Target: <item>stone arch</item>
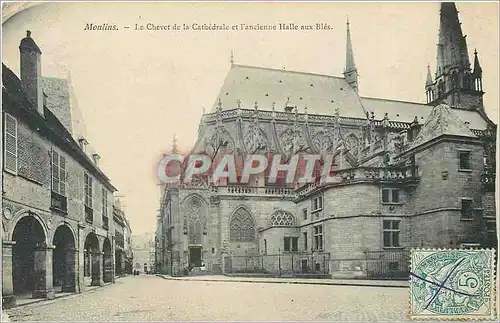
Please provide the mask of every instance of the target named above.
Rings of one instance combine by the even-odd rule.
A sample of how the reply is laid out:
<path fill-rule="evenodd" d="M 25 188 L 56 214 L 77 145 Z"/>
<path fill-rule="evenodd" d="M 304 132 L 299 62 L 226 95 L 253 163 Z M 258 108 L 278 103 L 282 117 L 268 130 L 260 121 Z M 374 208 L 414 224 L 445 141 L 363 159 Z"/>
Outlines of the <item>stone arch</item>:
<path fill-rule="evenodd" d="M 289 212 L 282 210 L 275 210 L 277 211 L 273 212 L 269 219 L 269 225 L 272 226 L 296 226 L 296 220 L 293 214 Z"/>
<path fill-rule="evenodd" d="M 15 242 L 12 251 L 12 270 L 13 288 L 15 293 L 19 293 L 36 290 L 38 284 L 45 284 L 45 272 L 46 269 L 44 265 L 46 257 L 51 254 L 47 252 L 47 233 L 42 223 L 36 215 L 30 212 L 26 212 L 18 217 L 13 227 L 11 240 Z M 39 253 L 40 257 L 34 257 Z"/>
<path fill-rule="evenodd" d="M 97 235 L 93 232 L 88 232 L 85 237 L 84 244 L 84 278 L 92 279 L 91 280 L 90 284 L 95 285 L 100 285 L 101 276 L 99 267 L 102 260 L 101 255 L 100 247 L 100 243 Z"/>
<path fill-rule="evenodd" d="M 75 292 L 76 290 L 76 279 L 75 272 L 77 271 L 76 266 L 76 237 L 71 227 L 63 222 L 55 228 L 52 238 L 52 244 L 56 247 L 53 251 L 52 263 L 53 277 L 53 287 L 60 287 L 62 291 Z"/>
<path fill-rule="evenodd" d="M 103 282 L 105 283 L 112 282 L 113 278 L 113 265 L 112 248 L 110 240 L 106 237 L 103 242 L 103 262 L 102 267 L 103 265 Z"/>
<path fill-rule="evenodd" d="M 50 237 L 49 241 L 54 241 L 55 235 L 56 235 L 56 231 L 62 226 L 66 227 L 71 233 L 71 234 L 73 238 L 74 245 L 77 246 L 78 244 L 78 235 L 77 233 L 71 224 L 66 221 L 62 220 L 57 223 L 56 224 L 53 228 L 52 233 Z"/>
<path fill-rule="evenodd" d="M 50 235 L 49 234 L 49 230 L 46 223 L 41 216 L 37 213 L 30 210 L 25 210 L 18 212 L 13 218 L 11 223 L 12 223 L 10 232 L 8 236 L 8 240 L 13 240 L 14 232 L 15 229 L 18 223 L 25 217 L 31 217 L 37 220 L 38 223 L 40 224 L 45 236 L 45 243 L 49 245 L 49 240 L 47 239 Z"/>
<path fill-rule="evenodd" d="M 229 226 L 229 240 L 232 242 L 255 242 L 256 224 L 255 220 L 251 212 L 244 206 L 240 206 L 235 209 L 230 217 Z"/>
<path fill-rule="evenodd" d="M 205 200 L 198 194 L 191 194 L 183 200 L 182 206 L 183 204 L 184 224 L 184 233 L 188 235 L 188 245 L 202 245 L 202 236 L 207 234 L 207 204 Z"/>

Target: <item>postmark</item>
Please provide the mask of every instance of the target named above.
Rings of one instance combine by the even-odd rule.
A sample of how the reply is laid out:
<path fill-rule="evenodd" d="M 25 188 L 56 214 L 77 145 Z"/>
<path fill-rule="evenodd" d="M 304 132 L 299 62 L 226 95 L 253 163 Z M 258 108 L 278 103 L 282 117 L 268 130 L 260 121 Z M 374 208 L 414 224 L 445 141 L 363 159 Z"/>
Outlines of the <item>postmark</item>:
<path fill-rule="evenodd" d="M 438 320 L 492 320 L 496 317 L 495 308 L 495 251 L 490 249 L 478 250 L 457 249 L 453 250 L 424 250 L 412 249 L 411 254 L 410 285 L 410 318 L 415 319 Z"/>

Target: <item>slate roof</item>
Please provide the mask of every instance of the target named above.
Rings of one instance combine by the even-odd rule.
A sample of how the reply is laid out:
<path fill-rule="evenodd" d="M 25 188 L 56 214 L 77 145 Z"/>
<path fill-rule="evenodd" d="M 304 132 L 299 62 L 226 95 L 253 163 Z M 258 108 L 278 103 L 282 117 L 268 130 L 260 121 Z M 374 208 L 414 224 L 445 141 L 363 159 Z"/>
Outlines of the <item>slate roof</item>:
<path fill-rule="evenodd" d="M 241 108 L 248 109 L 253 109 L 256 101 L 260 110 L 272 111 L 272 102 L 275 102 L 275 111 L 284 111 L 288 98 L 290 105 L 298 107 L 298 112 L 303 114 L 306 105 L 309 114 L 332 115 L 338 107 L 340 115 L 345 117 L 364 118 L 365 114 L 357 94 L 346 81 L 342 78 L 325 75 L 258 67 L 239 65 L 232 65 L 221 89 L 219 95 L 212 108 L 211 112 L 216 112 L 218 99 L 221 99 L 223 111 L 237 108 L 237 100 L 241 100 Z"/>
<path fill-rule="evenodd" d="M 363 97 L 362 100 L 364 108 L 369 112 L 374 111 L 376 119 L 381 119 L 387 113 L 390 120 L 411 123 L 417 115 L 420 124 L 424 123 L 434 107 L 421 103 L 384 99 Z M 454 114 L 465 122 L 468 122 L 471 129 L 481 130 L 485 130 L 488 124 L 478 112 L 458 109 L 452 109 Z"/>
<path fill-rule="evenodd" d="M 109 179 L 93 162 L 82 150 L 71 134 L 53 112 L 44 105 L 44 118 L 28 100 L 22 88 L 21 81 L 6 65 L 2 63 L 2 106 L 7 112 L 12 113 L 21 118 L 31 127 L 40 131 L 40 133 L 81 163 L 81 165 L 98 178 L 110 189 L 113 191 L 117 190 L 111 183 Z"/>
<path fill-rule="evenodd" d="M 46 100 L 46 106 L 53 112 L 68 131 L 73 135 L 72 117 L 71 113 L 69 92 L 68 81 L 65 79 L 50 77 L 42 77 L 42 85 L 44 93 L 47 95 Z"/>
<path fill-rule="evenodd" d="M 425 122 L 418 135 L 412 143 L 409 149 L 417 147 L 433 139 L 440 137 L 444 135 L 477 138 L 474 134 L 464 123 L 464 121 L 455 114 L 455 110 L 453 110 L 448 106 L 444 104 L 439 105 L 434 107 Z"/>
<path fill-rule="evenodd" d="M 411 123 L 417 115 L 419 123 L 423 123 L 431 112 L 432 106 L 421 103 L 366 97 L 360 97 L 345 80 L 344 78 L 318 74 L 233 64 L 230 69 L 211 111 L 216 113 L 219 97 L 222 104 L 222 110 L 236 109 L 238 100 L 240 100 L 242 109 L 253 109 L 256 101 L 259 110 L 272 111 L 272 102 L 275 102 L 275 111 L 283 111 L 289 97 L 290 105 L 298 107 L 298 112 L 303 114 L 305 105 L 309 114 L 324 115 L 334 115 L 335 109 L 339 109 L 340 116 L 345 117 L 366 119 L 366 112 L 374 112 L 376 120 L 381 120 L 386 112 L 391 121 Z M 484 130 L 487 126 L 487 121 L 476 111 L 453 109 L 454 113 L 468 124 L 471 129 Z"/>

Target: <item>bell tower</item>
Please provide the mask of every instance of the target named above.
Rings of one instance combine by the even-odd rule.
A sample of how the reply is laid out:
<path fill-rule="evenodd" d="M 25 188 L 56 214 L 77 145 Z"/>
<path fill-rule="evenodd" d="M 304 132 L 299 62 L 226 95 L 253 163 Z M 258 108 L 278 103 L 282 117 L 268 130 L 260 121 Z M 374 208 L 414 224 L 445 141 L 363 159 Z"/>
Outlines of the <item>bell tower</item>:
<path fill-rule="evenodd" d="M 476 51 L 475 56 L 474 71 L 471 70 L 467 47 L 466 38 L 462 33 L 461 24 L 458 17 L 458 12 L 454 2 L 450 2 L 441 2 L 440 17 L 439 39 L 437 46 L 437 60 L 435 76 L 433 81 L 429 66 L 425 87 L 426 91 L 427 103 L 431 105 L 436 105 L 440 103 L 444 103 L 454 108 L 472 110 L 483 110 L 483 97 L 484 93 L 482 90 L 482 71 L 479 65 L 479 61 Z"/>

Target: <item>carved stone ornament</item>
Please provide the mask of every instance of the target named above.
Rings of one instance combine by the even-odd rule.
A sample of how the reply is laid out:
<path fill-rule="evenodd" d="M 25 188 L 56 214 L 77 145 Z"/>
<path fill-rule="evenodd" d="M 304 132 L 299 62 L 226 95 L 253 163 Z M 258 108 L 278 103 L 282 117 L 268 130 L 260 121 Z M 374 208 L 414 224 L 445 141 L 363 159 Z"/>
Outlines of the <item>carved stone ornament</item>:
<path fill-rule="evenodd" d="M 10 220 L 12 218 L 13 214 L 12 210 L 8 207 L 4 207 L 3 214 L 4 218 L 8 220 Z"/>
<path fill-rule="evenodd" d="M 214 132 L 209 139 L 205 140 L 205 151 L 213 157 L 221 148 L 225 147 L 229 153 L 234 151 L 234 142 L 230 134 L 225 128 L 221 127 L 216 127 Z"/>
<path fill-rule="evenodd" d="M 287 155 L 292 155 L 305 150 L 307 147 L 302 131 L 299 125 L 297 125 L 287 129 L 281 133 L 280 138 L 280 142 L 283 152 Z"/>
<path fill-rule="evenodd" d="M 311 142 L 316 152 L 321 153 L 332 153 L 334 148 L 334 145 L 336 141 L 332 132 L 325 129 L 315 132 L 311 139 Z"/>
<path fill-rule="evenodd" d="M 251 123 L 248 128 L 245 134 L 244 139 L 244 144 L 246 149 L 249 154 L 253 154 L 257 151 L 262 150 L 266 150 L 268 146 L 267 142 L 268 142 L 267 138 L 263 130 L 259 127 L 257 123 Z"/>
<path fill-rule="evenodd" d="M 359 147 L 359 141 L 356 135 L 352 134 L 350 134 L 345 138 L 344 142 L 346 149 L 352 154 L 350 155 L 356 156 L 358 155 Z"/>

